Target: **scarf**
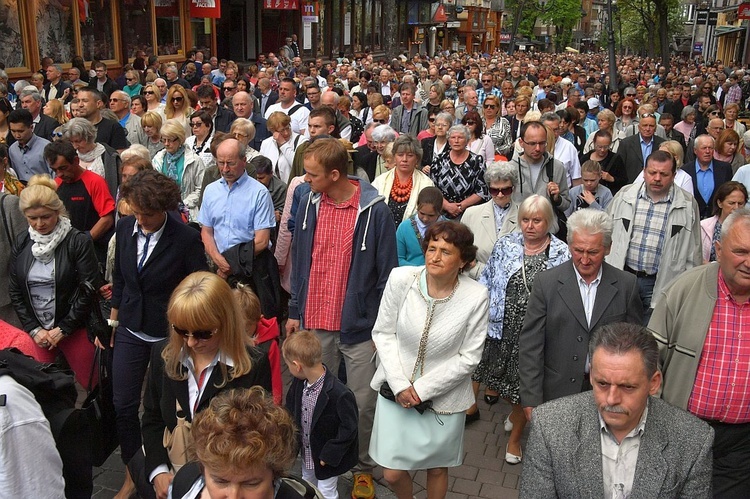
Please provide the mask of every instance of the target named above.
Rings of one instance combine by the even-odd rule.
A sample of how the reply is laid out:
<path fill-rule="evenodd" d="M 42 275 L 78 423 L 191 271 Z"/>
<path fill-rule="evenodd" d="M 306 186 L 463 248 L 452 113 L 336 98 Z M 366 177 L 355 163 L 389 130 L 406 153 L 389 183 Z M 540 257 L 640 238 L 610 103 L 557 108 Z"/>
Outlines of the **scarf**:
<path fill-rule="evenodd" d="M 31 238 L 34 243 L 31 249 L 33 256 L 42 263 L 49 263 L 53 258 L 56 247 L 60 244 L 70 231 L 72 229 L 70 220 L 66 217 L 60 217 L 58 223 L 51 233 L 45 235 L 41 234 L 30 226 L 28 230 Z"/>
<path fill-rule="evenodd" d="M 93 150 L 87 153 L 83 153 L 79 152 L 78 154 L 80 161 L 84 164 L 84 168 L 97 174 L 104 178 L 105 177 L 105 173 L 102 156 L 106 151 L 105 147 L 97 142 Z"/>
<path fill-rule="evenodd" d="M 179 148 L 175 154 L 171 154 L 167 151 L 165 151 L 164 164 L 164 173 L 169 177 L 176 181 L 178 185 L 181 185 L 182 176 L 184 167 L 184 159 L 185 149 L 184 145 Z"/>

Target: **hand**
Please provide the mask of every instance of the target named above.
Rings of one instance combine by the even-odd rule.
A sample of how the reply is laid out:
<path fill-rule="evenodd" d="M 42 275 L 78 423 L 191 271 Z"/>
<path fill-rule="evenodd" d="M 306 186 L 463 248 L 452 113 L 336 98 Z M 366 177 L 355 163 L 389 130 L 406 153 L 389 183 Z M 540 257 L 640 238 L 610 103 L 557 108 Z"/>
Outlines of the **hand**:
<path fill-rule="evenodd" d="M 48 341 L 50 345 L 49 349 L 51 350 L 59 345 L 58 344 L 64 337 L 63 333 L 59 327 L 56 327 L 48 332 L 48 337 L 47 341 Z"/>
<path fill-rule="evenodd" d="M 429 175 L 431 167 L 429 166 L 431 165 L 427 165 L 422 168 L 422 173 L 426 174 L 424 175 Z"/>
<path fill-rule="evenodd" d="M 36 344 L 41 348 L 50 348 L 49 335 L 49 331 L 45 329 L 40 329 L 37 333 L 33 338 Z"/>
<path fill-rule="evenodd" d="M 155 477 L 153 481 L 153 485 L 156 495 L 158 499 L 166 499 L 167 497 L 168 489 L 174 477 L 174 475 L 170 473 L 160 473 Z"/>
<path fill-rule="evenodd" d="M 614 177 L 608 172 L 602 172 L 601 176 L 602 180 L 606 181 L 607 182 L 614 182 Z"/>
<path fill-rule="evenodd" d="M 226 259 L 220 254 L 217 259 L 213 262 L 217 265 L 217 274 L 223 278 L 227 278 L 231 273 L 231 267 Z"/>
<path fill-rule="evenodd" d="M 585 189 L 584 189 L 580 195 L 579 197 L 584 201 L 590 206 L 594 203 L 596 202 L 595 196 L 589 191 Z"/>
<path fill-rule="evenodd" d="M 106 300 L 110 300 L 112 296 L 112 285 L 111 283 L 107 283 L 100 287 L 99 289 L 99 293 L 102 298 Z"/>
<path fill-rule="evenodd" d="M 457 217 L 461 214 L 461 210 L 459 208 L 457 203 L 451 203 L 447 202 L 445 208 L 445 209 L 452 218 L 456 218 Z"/>
<path fill-rule="evenodd" d="M 559 185 L 557 183 L 553 182 L 549 182 L 547 185 L 547 191 L 550 197 L 554 199 L 555 198 L 559 197 L 560 191 Z"/>
<path fill-rule="evenodd" d="M 320 460 L 320 464 L 321 466 L 325 466 L 327 464 L 322 460 Z"/>
<path fill-rule="evenodd" d="M 532 416 L 532 412 L 534 408 L 535 407 L 525 407 L 523 408 L 527 421 L 531 421 Z"/>
<path fill-rule="evenodd" d="M 420 404 L 421 400 L 412 385 L 410 387 L 406 389 L 399 393 L 396 397 L 396 401 L 405 408 L 410 408 Z"/>
<path fill-rule="evenodd" d="M 288 319 L 286 323 L 286 335 L 290 335 L 296 332 L 300 329 L 300 320 Z"/>

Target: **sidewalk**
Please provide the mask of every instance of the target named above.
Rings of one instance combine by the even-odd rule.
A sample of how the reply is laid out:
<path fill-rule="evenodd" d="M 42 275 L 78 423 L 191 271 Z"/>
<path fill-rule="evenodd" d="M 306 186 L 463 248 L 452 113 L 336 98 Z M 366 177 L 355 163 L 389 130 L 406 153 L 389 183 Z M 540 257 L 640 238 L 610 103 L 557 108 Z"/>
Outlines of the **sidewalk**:
<path fill-rule="evenodd" d="M 505 449 L 508 437 L 503 428 L 503 422 L 511 407 L 502 401 L 490 408 L 482 401 L 481 392 L 479 405 L 481 419 L 469 425 L 465 431 L 464 442 L 465 459 L 462 466 L 450 469 L 447 499 L 508 499 L 517 498 L 522 465 L 509 465 L 504 461 Z M 94 469 L 94 492 L 93 497 L 103 499 L 113 498 L 124 479 L 124 468 L 117 450 L 102 467 Z M 418 499 L 426 499 L 426 471 L 418 471 L 415 476 L 414 496 Z M 348 499 L 352 488 L 351 474 L 346 474 L 339 479 L 339 493 L 341 499 Z M 377 490 L 377 497 L 383 499 L 395 497 L 382 480 L 382 472 L 379 468 L 374 475 L 378 479 Z M 293 472 L 299 475 L 299 459 Z"/>

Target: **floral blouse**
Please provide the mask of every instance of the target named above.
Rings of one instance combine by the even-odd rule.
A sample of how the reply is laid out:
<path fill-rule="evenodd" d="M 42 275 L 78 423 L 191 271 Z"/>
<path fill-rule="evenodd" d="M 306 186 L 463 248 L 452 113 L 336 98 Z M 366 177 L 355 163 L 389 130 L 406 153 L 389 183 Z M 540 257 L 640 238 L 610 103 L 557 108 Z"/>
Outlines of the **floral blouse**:
<path fill-rule="evenodd" d="M 484 200 L 489 200 L 489 191 L 484 179 L 485 164 L 483 158 L 469 151 L 469 157 L 461 164 L 456 164 L 451 161 L 449 151 L 433 159 L 429 175 L 435 186 L 439 188 L 446 200 L 452 203 L 458 203 L 464 200 L 472 194 L 477 194 Z"/>
<path fill-rule="evenodd" d="M 506 118 L 498 116 L 492 126 L 486 129 L 485 133 L 491 138 L 497 153 L 508 158 L 512 156 L 513 142 L 510 124 Z"/>

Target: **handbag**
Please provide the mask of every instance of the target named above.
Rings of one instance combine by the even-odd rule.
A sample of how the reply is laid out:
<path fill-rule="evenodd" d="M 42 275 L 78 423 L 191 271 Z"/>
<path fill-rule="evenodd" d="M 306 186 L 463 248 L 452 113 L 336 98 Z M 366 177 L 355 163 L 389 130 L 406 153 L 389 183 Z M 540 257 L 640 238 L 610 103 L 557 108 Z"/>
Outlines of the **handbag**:
<path fill-rule="evenodd" d="M 188 452 L 192 445 L 191 423 L 187 421 L 185 413 L 182 409 L 179 401 L 175 400 L 177 424 L 171 432 L 168 427 L 164 429 L 163 444 L 168 454 L 172 469 L 176 473 L 183 466 L 189 462 Z"/>
<path fill-rule="evenodd" d="M 95 338 L 98 338 L 102 345 L 109 345 L 113 328 L 108 325 L 101 308 L 102 301 L 97 289 L 88 281 L 83 281 L 79 286 L 79 292 L 83 293 L 90 298 L 91 302 L 90 313 L 86 316 L 85 325 L 89 340 L 93 343 Z M 77 301 L 77 294 L 73 297 L 72 302 Z"/>
<path fill-rule="evenodd" d="M 111 352 L 97 348 L 89 380 L 88 395 L 83 404 L 81 409 L 85 417 L 86 425 L 90 434 L 91 450 L 91 458 L 93 466 L 102 466 L 119 444 L 116 428 L 116 416 L 113 401 L 111 358 Z M 94 373 L 98 367 L 98 384 L 92 389 Z"/>
<path fill-rule="evenodd" d="M 396 403 L 396 395 L 395 395 L 387 382 L 384 382 L 381 386 L 379 391 L 380 395 L 389 400 Z M 421 414 L 428 410 L 432 408 L 432 403 L 431 399 L 426 401 L 423 401 L 419 404 L 411 407 Z"/>

